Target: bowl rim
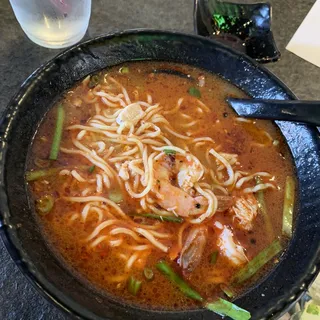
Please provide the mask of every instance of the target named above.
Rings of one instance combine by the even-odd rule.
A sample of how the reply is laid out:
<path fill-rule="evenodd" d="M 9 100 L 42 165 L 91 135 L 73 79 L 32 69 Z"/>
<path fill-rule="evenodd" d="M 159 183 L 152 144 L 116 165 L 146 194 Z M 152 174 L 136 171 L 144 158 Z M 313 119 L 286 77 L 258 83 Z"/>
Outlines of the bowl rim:
<path fill-rule="evenodd" d="M 33 82 L 35 78 L 37 78 L 57 60 L 80 48 L 86 47 L 97 42 L 106 42 L 114 38 L 120 38 L 123 36 L 133 36 L 139 34 L 163 35 L 183 37 L 187 37 L 190 39 L 199 40 L 211 43 L 218 47 L 235 55 L 257 68 L 266 76 L 270 79 L 276 82 L 290 99 L 298 99 L 285 84 L 270 71 L 248 56 L 233 49 L 212 39 L 205 38 L 201 36 L 181 32 L 144 28 L 137 28 L 103 34 L 79 43 L 61 52 L 32 72 L 21 85 L 14 96 L 12 97 L 2 115 L 2 119 L 0 123 L 0 155 L 2 155 L 0 161 L 0 235 L 5 246 L 11 257 L 22 273 L 35 288 L 49 301 L 66 313 L 77 317 L 81 319 L 93 319 L 103 319 L 90 312 L 88 314 L 83 306 L 79 312 L 76 307 L 80 305 L 76 303 L 67 303 L 61 298 L 56 295 L 53 291 L 60 291 L 55 286 L 46 279 L 30 269 L 23 256 L 23 251 L 20 245 L 13 239 L 14 237 L 10 231 L 10 226 L 5 220 L 3 213 L 3 208 L 9 211 L 7 203 L 7 195 L 3 183 L 6 163 L 5 158 L 5 143 L 2 138 L 6 136 L 6 130 L 8 123 L 6 117 L 28 89 Z M 314 271 L 304 275 L 304 284 L 310 284 L 317 274 L 320 262 L 320 256 L 314 264 Z M 283 313 L 294 301 L 289 299 L 283 309 L 277 312 L 276 315 Z M 295 300 L 301 297 L 306 287 L 302 287 L 295 294 Z M 316 128 L 308 127 L 313 134 L 317 133 Z M 168 315 L 171 311 L 166 311 Z M 161 312 L 156 309 L 155 312 Z"/>

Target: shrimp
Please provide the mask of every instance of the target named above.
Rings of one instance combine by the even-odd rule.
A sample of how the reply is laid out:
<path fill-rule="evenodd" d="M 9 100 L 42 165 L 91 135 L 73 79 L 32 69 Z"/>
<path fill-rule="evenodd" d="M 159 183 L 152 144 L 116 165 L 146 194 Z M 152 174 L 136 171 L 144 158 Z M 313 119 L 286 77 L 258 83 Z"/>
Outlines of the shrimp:
<path fill-rule="evenodd" d="M 157 196 L 158 197 L 157 202 L 160 206 L 167 210 L 172 211 L 179 216 L 186 217 L 190 215 L 196 215 L 204 213 L 206 209 L 207 203 L 207 199 L 202 196 L 199 196 L 194 198 L 184 191 L 179 188 L 172 185 L 169 181 L 163 180 L 158 180 L 155 187 L 153 189 Z"/>
<path fill-rule="evenodd" d="M 234 214 L 236 219 L 237 219 L 239 226 L 240 227 L 245 230 L 251 230 L 253 226 L 253 221 L 256 216 L 257 216 L 258 210 L 258 203 L 256 199 L 253 194 L 248 194 L 246 195 L 236 199 L 234 204 L 230 209 L 230 211 Z"/>
<path fill-rule="evenodd" d="M 200 180 L 204 173 L 204 171 L 203 167 L 199 161 L 196 158 L 189 156 L 186 157 L 187 162 L 179 162 L 180 165 L 178 169 L 179 171 L 177 175 L 178 185 L 185 191 L 187 191 L 191 189 L 194 185 L 194 184 Z"/>
<path fill-rule="evenodd" d="M 217 244 L 220 249 L 220 253 L 229 259 L 234 265 L 238 266 L 243 264 L 247 262 L 248 260 L 245 254 L 244 249 L 241 245 L 237 245 L 234 241 L 232 232 L 228 227 L 224 226 L 223 225 L 223 230 L 219 236 Z"/>
<path fill-rule="evenodd" d="M 154 170 L 155 182 L 153 187 L 153 191 L 156 195 L 158 204 L 165 209 L 172 212 L 177 215 L 184 217 L 191 215 L 198 215 L 204 213 L 208 204 L 208 202 L 206 198 L 202 196 L 193 197 L 181 188 L 173 185 L 170 181 L 175 181 L 178 176 L 180 171 L 179 170 L 177 175 L 177 170 L 182 166 L 183 160 L 176 159 L 174 155 L 170 155 L 165 157 L 164 161 L 154 164 Z"/>
<path fill-rule="evenodd" d="M 191 272 L 198 266 L 201 261 L 202 256 L 206 245 L 207 239 L 207 226 L 193 226 L 190 230 L 187 238 L 182 249 L 180 257 L 178 261 L 179 265 L 182 266 L 183 270 L 187 272 Z"/>

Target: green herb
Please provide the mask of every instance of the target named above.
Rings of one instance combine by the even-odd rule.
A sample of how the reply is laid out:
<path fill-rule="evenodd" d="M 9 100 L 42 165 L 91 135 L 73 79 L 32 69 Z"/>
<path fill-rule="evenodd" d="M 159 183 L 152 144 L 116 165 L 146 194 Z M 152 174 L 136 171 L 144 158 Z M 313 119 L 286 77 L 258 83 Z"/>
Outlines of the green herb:
<path fill-rule="evenodd" d="M 163 152 L 167 155 L 175 155 L 176 153 L 176 151 L 174 150 L 168 149 L 164 149 Z"/>
<path fill-rule="evenodd" d="M 218 256 L 218 251 L 213 252 L 210 256 L 210 264 L 214 265 L 216 263 Z"/>
<path fill-rule="evenodd" d="M 54 198 L 50 195 L 45 195 L 36 201 L 36 207 L 39 213 L 39 214 L 44 215 L 48 214 L 52 209 L 54 205 Z"/>
<path fill-rule="evenodd" d="M 199 90 L 197 88 L 193 87 L 191 87 L 190 89 L 189 87 L 188 93 L 193 96 L 197 98 L 201 98 L 201 94 Z"/>
<path fill-rule="evenodd" d="M 232 289 L 232 288 L 226 285 L 222 284 L 221 283 L 220 288 L 226 295 L 227 296 L 230 298 L 232 298 L 236 295 L 235 294 Z"/>
<path fill-rule="evenodd" d="M 38 170 L 27 171 L 25 177 L 26 175 L 26 179 L 28 182 L 38 180 L 42 178 L 46 178 L 54 175 L 58 172 L 65 169 L 71 169 L 71 167 L 60 167 L 58 168 L 50 168 L 46 169 Z M 87 166 L 77 166 L 78 169 L 84 170 L 88 170 L 91 168 Z"/>
<path fill-rule="evenodd" d="M 222 316 L 227 316 L 235 320 L 248 320 L 251 318 L 251 314 L 247 311 L 226 300 L 219 298 L 218 300 L 212 303 L 206 303 L 205 305 L 206 309 L 207 309 L 216 313 Z"/>
<path fill-rule="evenodd" d="M 268 247 L 263 250 L 248 263 L 244 268 L 237 272 L 235 276 L 233 278 L 233 282 L 239 284 L 245 281 L 251 277 L 268 262 L 282 250 L 282 247 L 279 241 L 280 240 L 274 240 Z"/>
<path fill-rule="evenodd" d="M 57 160 L 58 155 L 60 147 L 60 145 L 63 129 L 63 125 L 65 116 L 65 112 L 63 106 L 61 105 L 59 105 L 57 109 L 57 117 L 55 130 L 52 144 L 49 159 L 52 160 Z"/>
<path fill-rule="evenodd" d="M 290 237 L 292 236 L 293 214 L 294 207 L 295 189 L 295 182 L 293 177 L 289 176 L 288 175 L 286 179 L 285 192 L 284 200 L 283 215 L 283 223 L 282 230 L 283 234 L 284 234 Z"/>
<path fill-rule="evenodd" d="M 130 214 L 130 216 L 135 216 L 142 217 L 159 220 L 162 221 L 178 223 L 182 223 L 184 221 L 183 218 L 174 216 L 162 216 L 155 214 L 149 213 L 143 214 L 133 213 L 135 214 Z"/>
<path fill-rule="evenodd" d="M 91 89 L 95 87 L 99 84 L 100 80 L 100 76 L 98 75 L 92 75 L 91 77 L 90 75 L 90 80 L 88 84 L 88 87 Z"/>
<path fill-rule="evenodd" d="M 267 211 L 267 209 L 264 197 L 264 191 L 260 190 L 256 193 L 256 198 L 258 202 L 258 206 L 260 211 L 261 212 L 265 223 L 266 231 L 267 235 L 270 240 L 273 240 L 274 238 L 274 233 L 272 223 Z M 257 185 L 262 183 L 261 177 L 260 176 L 256 176 L 255 179 Z"/>
<path fill-rule="evenodd" d="M 110 200 L 116 203 L 120 203 L 123 199 L 123 198 L 122 194 L 120 190 L 111 190 L 108 195 Z"/>
<path fill-rule="evenodd" d="M 120 73 L 125 74 L 129 73 L 129 68 L 127 67 L 121 67 L 119 70 Z"/>
<path fill-rule="evenodd" d="M 151 268 L 144 268 L 143 273 L 146 279 L 148 280 L 152 280 L 154 278 L 154 274 Z"/>
<path fill-rule="evenodd" d="M 142 283 L 142 281 L 137 280 L 132 276 L 131 276 L 128 281 L 128 291 L 133 295 L 137 295 L 137 294 L 141 287 Z"/>
<path fill-rule="evenodd" d="M 194 300 L 201 301 L 202 303 L 203 299 L 199 293 L 192 289 L 179 275 L 175 273 L 169 265 L 164 261 L 160 261 L 160 262 L 156 264 L 157 269 L 162 273 L 172 282 L 177 286 L 184 295 Z"/>
<path fill-rule="evenodd" d="M 49 168 L 51 169 L 41 170 L 27 171 L 26 174 L 26 180 L 29 181 L 33 181 L 38 180 L 42 178 L 48 177 L 56 174 L 62 168 Z"/>
<path fill-rule="evenodd" d="M 94 172 L 96 166 L 95 165 L 91 165 L 93 166 L 90 166 L 88 170 L 90 174 Z"/>

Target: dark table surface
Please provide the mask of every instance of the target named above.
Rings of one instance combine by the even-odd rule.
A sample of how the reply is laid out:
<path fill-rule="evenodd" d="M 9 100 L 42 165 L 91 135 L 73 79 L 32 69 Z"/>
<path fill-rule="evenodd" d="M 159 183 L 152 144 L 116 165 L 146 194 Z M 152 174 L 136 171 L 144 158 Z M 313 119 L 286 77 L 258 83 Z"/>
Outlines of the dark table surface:
<path fill-rule="evenodd" d="M 169 29 L 193 33 L 193 0 L 187 0 L 116 0 L 93 0 L 92 14 L 89 28 L 85 38 L 89 38 L 101 34 L 131 28 L 146 28 Z M 282 54 L 281 60 L 276 63 L 266 66 L 292 89 L 295 94 L 301 99 L 320 99 L 320 69 L 285 50 L 287 44 L 315 1 L 311 0 L 276 0 L 271 2 L 273 6 L 273 30 L 277 44 Z M 1 76 L 0 87 L 0 115 L 2 114 L 11 97 L 15 94 L 26 77 L 42 64 L 56 55 L 59 51 L 40 47 L 32 43 L 24 34 L 16 20 L 10 6 L 8 0 L 0 0 L 0 72 Z M 24 277 L 12 261 L 0 239 L 0 319 L 30 319 L 34 320 L 39 319 L 71 319 L 68 315 L 63 313 L 44 299 Z"/>

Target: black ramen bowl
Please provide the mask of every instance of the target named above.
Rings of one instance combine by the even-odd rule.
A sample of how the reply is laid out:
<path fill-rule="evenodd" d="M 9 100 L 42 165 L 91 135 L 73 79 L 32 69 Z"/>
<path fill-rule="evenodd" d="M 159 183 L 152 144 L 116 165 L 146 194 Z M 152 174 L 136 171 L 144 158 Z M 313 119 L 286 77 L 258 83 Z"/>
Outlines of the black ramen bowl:
<path fill-rule="evenodd" d="M 113 298 L 100 293 L 72 274 L 49 249 L 36 222 L 31 205 L 28 201 L 26 184 L 24 176 L 28 150 L 41 120 L 50 107 L 60 98 L 63 93 L 85 76 L 101 69 L 128 61 L 155 60 L 170 61 L 187 64 L 205 69 L 224 78 L 240 88 L 253 98 L 274 99 L 295 99 L 293 93 L 273 75 L 249 58 L 234 51 L 216 42 L 197 36 L 161 31 L 136 30 L 99 37 L 78 45 L 74 46 L 34 72 L 22 85 L 19 92 L 10 102 L 1 125 L 0 172 L 0 227 L 1 235 L 12 257 L 22 271 L 43 294 L 61 308 L 79 318 L 92 319 L 112 319 L 116 320 L 133 319 L 220 319 L 217 315 L 200 309 L 184 311 L 156 311 L 123 304 Z M 234 302 L 240 306 L 251 311 L 253 319 L 276 318 L 301 296 L 317 274 L 320 258 L 320 146 L 319 135 L 315 128 L 301 124 L 286 122 L 276 122 L 289 145 L 295 164 L 299 187 L 294 233 L 287 249 L 274 269 L 256 285 Z"/>

